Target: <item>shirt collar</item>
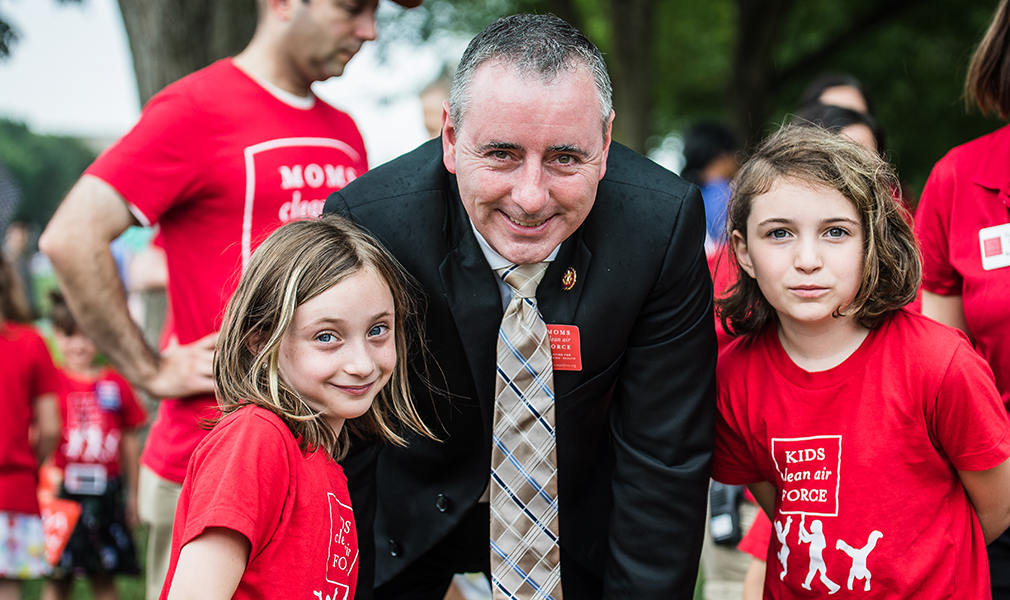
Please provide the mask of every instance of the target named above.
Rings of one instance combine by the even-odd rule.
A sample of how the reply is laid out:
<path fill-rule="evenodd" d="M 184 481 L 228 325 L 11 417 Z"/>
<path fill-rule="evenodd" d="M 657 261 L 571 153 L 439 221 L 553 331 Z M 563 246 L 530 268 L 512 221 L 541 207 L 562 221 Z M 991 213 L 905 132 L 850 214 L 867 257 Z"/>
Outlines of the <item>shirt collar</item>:
<path fill-rule="evenodd" d="M 989 144 L 979 162 L 975 175 L 974 182 L 979 185 L 988 189 L 1003 191 L 1005 195 L 1010 184 L 1010 166 L 1007 162 L 1006 158 L 1010 148 L 1010 125 L 992 133 Z"/>
<path fill-rule="evenodd" d="M 484 255 L 492 270 L 495 270 L 511 266 L 513 263 L 503 257 L 493 249 L 477 229 L 474 225 L 473 221 L 469 220 L 473 231 Z M 543 262 L 552 262 L 556 257 L 560 248 L 559 244 Z"/>
<path fill-rule="evenodd" d="M 256 75 L 245 70 L 240 67 L 232 61 L 233 66 L 234 66 L 270 94 L 285 104 L 297 109 L 304 110 L 308 110 L 313 108 L 316 101 L 316 97 L 310 89 L 308 96 L 301 96 L 287 91 Z"/>

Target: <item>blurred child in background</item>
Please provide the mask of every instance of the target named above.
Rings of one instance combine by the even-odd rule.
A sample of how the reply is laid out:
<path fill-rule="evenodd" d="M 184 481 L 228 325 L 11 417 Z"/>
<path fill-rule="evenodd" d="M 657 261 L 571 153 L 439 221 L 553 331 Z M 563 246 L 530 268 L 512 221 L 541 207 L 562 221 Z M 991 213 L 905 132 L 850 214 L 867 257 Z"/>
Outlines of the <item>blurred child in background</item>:
<path fill-rule="evenodd" d="M 39 466 L 55 445 L 60 431 L 60 419 L 56 404 L 57 374 L 44 341 L 28 323 L 30 317 L 18 279 L 7 260 L 0 254 L 0 390 L 0 535 L 0 600 L 20 600 L 23 580 L 37 578 L 50 572 L 45 557 L 43 530 L 37 495 Z"/>
<path fill-rule="evenodd" d="M 52 320 L 55 340 L 63 358 L 59 404 L 64 426 L 61 441 L 54 454 L 54 465 L 64 473 L 59 496 L 81 504 L 81 515 L 43 593 L 43 600 L 60 600 L 68 597 L 75 577 L 88 577 L 95 600 L 113 600 L 118 597 L 114 581 L 114 574 L 136 575 L 140 572 L 131 530 L 137 523 L 137 493 L 140 446 L 136 430 L 146 422 L 146 413 L 129 384 L 111 368 L 97 366 L 95 345 L 79 329 L 61 294 L 53 292 L 52 297 Z"/>

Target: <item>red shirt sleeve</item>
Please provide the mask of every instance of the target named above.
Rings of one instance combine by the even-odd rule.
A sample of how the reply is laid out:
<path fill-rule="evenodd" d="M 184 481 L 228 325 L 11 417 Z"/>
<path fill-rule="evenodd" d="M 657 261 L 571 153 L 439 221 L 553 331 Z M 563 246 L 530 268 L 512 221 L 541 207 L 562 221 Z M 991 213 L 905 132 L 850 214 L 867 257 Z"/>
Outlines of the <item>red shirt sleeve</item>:
<path fill-rule="evenodd" d="M 720 354 L 717 370 L 717 411 L 715 426 L 715 442 L 712 471 L 712 478 L 722 483 L 734 485 L 743 485 L 764 480 L 754 459 L 748 442 L 747 407 L 742 405 L 739 399 L 733 397 L 733 373 L 739 370 L 734 365 L 741 353 L 749 350 L 742 350 L 739 343 Z"/>
<path fill-rule="evenodd" d="M 32 383 L 31 398 L 37 398 L 43 394 L 56 393 L 61 389 L 60 378 L 47 346 L 41 337 L 33 329 L 30 350 L 33 356 L 34 371 L 32 375 Z"/>
<path fill-rule="evenodd" d="M 85 173 L 100 178 L 113 187 L 135 208 L 142 214 L 135 215 L 146 225 L 157 223 L 179 198 L 194 197 L 193 192 L 199 184 L 201 169 L 207 162 L 198 158 L 200 148 L 193 145 L 193 130 L 206 129 L 199 121 L 203 113 L 189 95 L 179 92 L 177 87 L 171 85 L 154 96 L 144 108 L 139 121 L 130 132 L 99 156 Z"/>
<path fill-rule="evenodd" d="M 290 445 L 297 449 L 292 433 L 280 423 L 270 422 L 252 410 L 244 407 L 233 418 L 217 425 L 198 448 L 190 462 L 186 478 L 188 486 L 187 513 L 180 547 L 191 541 L 209 527 L 224 527 L 242 533 L 251 542 L 251 556 L 257 555 L 270 540 L 281 518 L 286 496 L 291 488 Z M 286 443 L 285 436 L 290 437 L 290 444 Z"/>
<path fill-rule="evenodd" d="M 942 295 L 961 295 L 963 284 L 962 278 L 951 263 L 949 239 L 950 227 L 950 213 L 953 202 L 957 177 L 957 171 L 949 154 L 934 166 L 922 194 L 915 218 L 914 227 L 916 236 L 920 243 L 923 257 L 923 290 Z"/>
<path fill-rule="evenodd" d="M 964 340 L 955 350 L 932 407 L 931 434 L 957 470 L 980 471 L 996 467 L 1010 456 L 1010 421 L 995 384 L 991 370 L 986 362 Z"/>

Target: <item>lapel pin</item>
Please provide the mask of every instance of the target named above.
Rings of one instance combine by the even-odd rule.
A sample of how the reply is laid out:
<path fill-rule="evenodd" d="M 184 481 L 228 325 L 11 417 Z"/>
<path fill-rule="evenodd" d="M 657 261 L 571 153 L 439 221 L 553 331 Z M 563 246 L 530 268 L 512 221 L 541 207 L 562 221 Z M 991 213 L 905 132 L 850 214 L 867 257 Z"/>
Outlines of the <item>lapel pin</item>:
<path fill-rule="evenodd" d="M 575 269 L 569 266 L 564 273 L 561 280 L 563 290 L 570 291 L 575 285 L 577 279 L 577 275 Z"/>

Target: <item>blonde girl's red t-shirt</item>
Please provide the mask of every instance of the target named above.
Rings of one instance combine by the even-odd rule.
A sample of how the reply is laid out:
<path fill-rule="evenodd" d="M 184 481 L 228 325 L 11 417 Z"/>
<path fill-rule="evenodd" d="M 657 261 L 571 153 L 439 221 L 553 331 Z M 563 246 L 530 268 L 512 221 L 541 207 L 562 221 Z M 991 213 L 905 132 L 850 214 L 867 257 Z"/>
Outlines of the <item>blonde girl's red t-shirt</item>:
<path fill-rule="evenodd" d="M 198 446 L 189 465 L 176 513 L 170 566 L 161 598 L 167 598 L 182 548 L 209 527 L 224 527 L 241 533 L 252 543 L 249 561 L 233 598 L 240 599 L 286 598 L 350 600 L 354 595 L 358 566 L 357 536 L 345 477 L 341 467 L 323 450 L 302 454 L 292 433 L 278 416 L 260 407 L 246 406 L 225 417 Z"/>
<path fill-rule="evenodd" d="M 988 367 L 959 332 L 902 308 L 872 331 L 857 351 L 836 368 L 810 373 L 798 367 L 783 350 L 774 325 L 758 336 L 734 341 L 720 356 L 717 380 L 718 413 L 713 478 L 730 485 L 769 481 L 777 488 L 765 589 L 766 598 L 806 598 L 820 596 L 872 598 L 976 598 L 989 596 L 989 573 L 984 540 L 978 519 L 955 470 L 981 471 L 996 467 L 1010 456 L 1010 424 Z"/>
<path fill-rule="evenodd" d="M 46 344 L 32 327 L 9 322 L 0 322 L 0 511 L 17 512 L 39 515 L 39 507 L 36 494 L 38 465 L 29 440 L 29 430 L 34 414 L 34 401 L 40 396 L 56 392 L 58 388 L 58 377 Z"/>

